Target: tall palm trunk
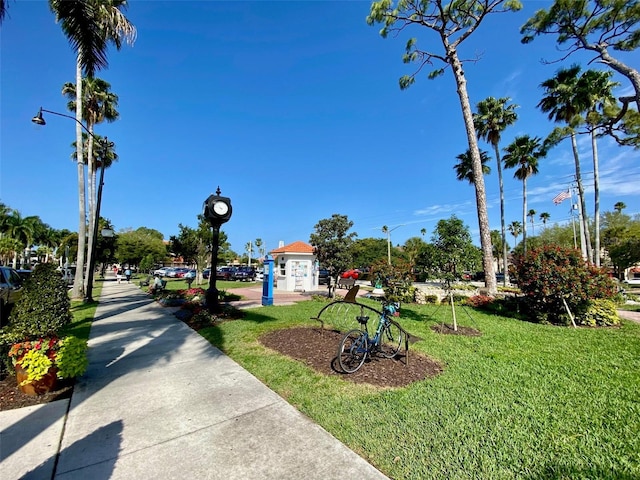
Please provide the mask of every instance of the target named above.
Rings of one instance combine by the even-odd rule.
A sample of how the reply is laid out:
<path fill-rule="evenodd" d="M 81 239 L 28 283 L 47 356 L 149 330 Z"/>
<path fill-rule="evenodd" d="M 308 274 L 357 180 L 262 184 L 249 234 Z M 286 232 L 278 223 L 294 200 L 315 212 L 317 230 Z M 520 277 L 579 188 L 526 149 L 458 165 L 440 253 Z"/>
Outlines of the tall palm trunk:
<path fill-rule="evenodd" d="M 523 225 L 522 231 L 523 235 L 523 251 L 525 255 L 527 251 L 527 242 L 526 244 L 527 236 L 527 225 L 526 221 L 527 207 L 526 184 L 526 176 L 522 179 L 523 185 L 523 221 L 522 225 Z"/>
<path fill-rule="evenodd" d="M 470 152 L 471 153 L 475 187 L 481 246 L 485 276 L 485 285 L 491 294 L 497 293 L 497 286 L 493 261 L 493 256 L 486 200 L 486 194 L 480 154 L 473 120 L 472 111 L 468 95 L 462 64 L 458 57 L 456 50 L 443 39 L 446 44 L 447 60 L 452 67 L 464 120 Z"/>
<path fill-rule="evenodd" d="M 595 128 L 591 132 L 594 172 L 594 193 L 595 203 L 594 222 L 595 236 L 594 259 L 596 267 L 600 267 L 601 260 L 600 255 L 600 221 L 599 190 L 599 163 L 597 146 L 596 133 Z"/>
<path fill-rule="evenodd" d="M 84 281 L 84 291 L 89 292 L 88 283 L 89 279 L 92 278 L 89 271 L 93 264 L 94 246 L 93 237 L 96 207 L 95 194 L 95 173 L 93 157 L 94 140 L 91 134 L 93 134 L 93 122 L 91 122 L 88 127 L 90 134 L 88 138 L 88 145 L 87 160 L 88 170 L 87 174 L 88 182 L 88 199 L 89 225 L 88 230 L 89 236 L 87 246 L 87 256 L 86 271 Z"/>
<path fill-rule="evenodd" d="M 577 182 L 579 200 L 582 214 L 581 217 L 581 223 L 584 234 L 584 239 L 586 250 L 586 254 L 588 262 L 593 262 L 592 248 L 591 244 L 586 211 L 586 205 L 583 184 L 582 185 L 581 171 L 576 138 L 575 133 L 571 132 L 571 140 L 574 157 L 576 174 L 576 184 Z"/>
<path fill-rule="evenodd" d="M 509 281 L 508 276 L 508 267 L 507 263 L 508 247 L 506 239 L 505 211 L 504 200 L 504 190 L 502 170 L 502 162 L 497 142 L 493 144 L 496 156 L 499 185 L 500 206 L 501 220 L 501 234 L 503 251 L 502 252 L 502 258 L 504 278 L 503 285 L 506 286 Z"/>
<path fill-rule="evenodd" d="M 82 129 L 81 123 L 82 119 L 82 70 L 80 62 L 80 50 L 79 48 L 76 66 L 76 121 L 77 164 L 79 209 L 78 248 L 76 263 L 76 270 L 72 292 L 73 299 L 82 299 L 84 295 L 84 278 L 83 271 L 85 263 L 86 231 L 86 215 L 85 186 Z"/>

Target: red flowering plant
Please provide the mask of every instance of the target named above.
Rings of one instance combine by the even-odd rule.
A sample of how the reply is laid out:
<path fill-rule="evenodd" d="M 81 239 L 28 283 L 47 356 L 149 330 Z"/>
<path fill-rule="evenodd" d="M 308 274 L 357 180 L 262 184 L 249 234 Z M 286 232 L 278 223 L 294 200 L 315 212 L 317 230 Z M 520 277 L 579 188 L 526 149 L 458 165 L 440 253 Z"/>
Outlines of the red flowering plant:
<path fill-rule="evenodd" d="M 513 265 L 514 280 L 524 295 L 523 302 L 530 316 L 541 322 L 566 323 L 568 315 L 566 311 L 566 305 L 575 313 L 579 322 L 581 313 L 587 310 L 591 302 L 602 299 L 612 299 L 616 293 L 615 285 L 604 270 L 585 261 L 579 250 L 566 248 L 554 245 L 547 245 L 543 247 L 530 250 L 524 255 L 515 255 Z"/>
<path fill-rule="evenodd" d="M 32 350 L 35 350 L 40 352 L 48 358 L 51 362 L 55 362 L 59 341 L 57 337 L 51 338 L 42 338 L 35 340 L 28 340 L 18 343 L 13 344 L 8 354 L 11 359 L 14 366 L 19 365 L 27 353 Z"/>
<path fill-rule="evenodd" d="M 179 290 L 178 293 L 185 299 L 190 302 L 203 300 L 205 297 L 205 293 L 204 289 L 200 288 L 192 288 L 184 290 Z"/>
<path fill-rule="evenodd" d="M 25 370 L 28 378 L 21 383 L 25 384 L 40 380 L 53 369 L 58 378 L 70 378 L 82 375 L 88 366 L 88 360 L 86 355 L 87 345 L 85 341 L 72 336 L 68 336 L 61 339 L 56 337 L 39 338 L 34 340 L 27 340 L 13 344 L 8 354 L 14 366 Z"/>

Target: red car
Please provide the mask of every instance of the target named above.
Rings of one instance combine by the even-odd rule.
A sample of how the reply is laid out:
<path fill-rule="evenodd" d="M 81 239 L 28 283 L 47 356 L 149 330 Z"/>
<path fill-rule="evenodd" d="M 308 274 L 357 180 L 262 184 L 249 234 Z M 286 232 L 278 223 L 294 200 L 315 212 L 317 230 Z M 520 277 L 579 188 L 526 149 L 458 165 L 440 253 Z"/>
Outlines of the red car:
<path fill-rule="evenodd" d="M 359 277 L 360 271 L 357 269 L 350 269 L 341 274 L 341 278 L 349 278 L 358 279 Z"/>

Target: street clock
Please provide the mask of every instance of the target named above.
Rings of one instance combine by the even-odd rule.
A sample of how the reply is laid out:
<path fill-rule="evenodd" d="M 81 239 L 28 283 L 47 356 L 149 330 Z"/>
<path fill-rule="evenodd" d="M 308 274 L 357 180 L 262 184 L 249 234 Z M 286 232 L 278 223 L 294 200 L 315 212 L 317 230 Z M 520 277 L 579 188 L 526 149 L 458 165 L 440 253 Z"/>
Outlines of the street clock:
<path fill-rule="evenodd" d="M 212 226 L 219 225 L 226 222 L 231 218 L 232 212 L 232 207 L 230 198 L 220 196 L 220 189 L 218 188 L 215 195 L 210 195 L 205 201 L 203 205 L 203 215 Z"/>

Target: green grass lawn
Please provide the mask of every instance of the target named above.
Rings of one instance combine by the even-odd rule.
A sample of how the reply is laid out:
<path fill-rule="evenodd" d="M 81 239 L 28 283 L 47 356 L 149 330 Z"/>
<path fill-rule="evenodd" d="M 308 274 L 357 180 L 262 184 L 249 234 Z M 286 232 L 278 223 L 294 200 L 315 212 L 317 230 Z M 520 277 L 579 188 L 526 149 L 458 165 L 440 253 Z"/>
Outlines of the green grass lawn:
<path fill-rule="evenodd" d="M 400 322 L 410 333 L 422 338 L 411 348 L 443 363 L 444 371 L 440 376 L 397 389 L 379 389 L 316 373 L 307 366 L 263 347 L 258 341 L 259 335 L 273 330 L 303 325 L 319 325 L 311 320 L 325 304 L 316 299 L 292 306 L 270 307 L 248 310 L 244 319 L 221 324 L 199 332 L 304 413 L 393 479 L 577 479 L 640 479 L 640 325 L 624 321 L 621 328 L 580 329 L 534 324 L 458 308 L 458 323 L 481 330 L 482 337 L 464 337 L 436 334 L 429 328 L 437 322 L 451 322 L 451 312 L 444 307 L 404 305 Z"/>
<path fill-rule="evenodd" d="M 73 318 L 72 322 L 65 326 L 60 336 L 71 335 L 84 340 L 88 340 L 92 323 L 98 303 L 97 301 L 89 303 L 85 303 L 81 300 L 71 302 L 71 311 Z M 94 298 L 100 298 L 103 282 L 99 280 L 94 283 L 93 290 L 93 294 Z"/>
<path fill-rule="evenodd" d="M 232 281 L 216 280 L 216 288 L 219 290 L 230 290 L 236 288 L 254 287 L 262 284 L 262 282 L 246 282 Z M 176 290 L 187 289 L 188 285 L 186 281 L 180 278 L 164 278 L 167 282 L 166 290 Z M 205 290 L 209 289 L 209 283 L 206 279 L 203 284 L 197 285 L 195 281 L 191 285 L 192 288 L 201 288 Z M 140 281 L 137 278 L 135 282 Z"/>

